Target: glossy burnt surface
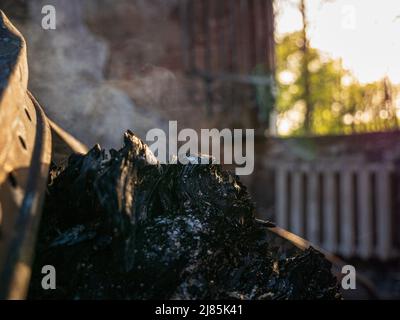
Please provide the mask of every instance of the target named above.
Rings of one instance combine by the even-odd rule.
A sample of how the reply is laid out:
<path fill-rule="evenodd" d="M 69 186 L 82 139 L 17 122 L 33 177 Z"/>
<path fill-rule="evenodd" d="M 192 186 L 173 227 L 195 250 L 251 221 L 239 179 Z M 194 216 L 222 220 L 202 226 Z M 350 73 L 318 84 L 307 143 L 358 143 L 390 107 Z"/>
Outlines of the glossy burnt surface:
<path fill-rule="evenodd" d="M 182 164 L 159 165 L 145 144 L 130 132 L 126 132 L 124 145 L 119 151 L 111 150 L 109 156 L 97 145 L 85 155 L 71 155 L 65 168 L 53 168 L 50 173 L 48 191 L 37 248 L 29 298 L 85 299 L 292 299 L 339 298 L 337 283 L 330 270 L 331 265 L 320 253 L 311 248 L 305 251 L 278 248 L 266 233 L 268 224 L 262 223 L 254 218 L 254 206 L 246 190 L 237 177 L 215 165 Z M 41 267 L 48 264 L 57 269 L 57 290 L 43 290 L 41 286 Z"/>

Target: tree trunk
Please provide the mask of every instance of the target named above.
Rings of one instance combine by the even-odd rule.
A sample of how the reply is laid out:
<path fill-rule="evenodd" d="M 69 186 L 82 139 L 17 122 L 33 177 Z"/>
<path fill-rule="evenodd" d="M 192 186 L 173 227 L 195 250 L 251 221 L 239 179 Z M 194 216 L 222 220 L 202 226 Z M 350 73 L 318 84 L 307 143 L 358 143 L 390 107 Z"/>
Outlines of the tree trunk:
<path fill-rule="evenodd" d="M 303 93 L 303 99 L 305 103 L 306 109 L 305 116 L 304 129 L 307 134 L 311 133 L 312 129 L 313 103 L 312 105 L 310 90 L 310 76 L 308 68 L 309 60 L 309 46 L 307 34 L 308 23 L 307 21 L 305 0 L 300 0 L 300 11 L 302 16 L 303 26 L 302 32 L 303 40 L 302 48 L 301 48 L 303 56 L 302 59 L 302 71 Z"/>

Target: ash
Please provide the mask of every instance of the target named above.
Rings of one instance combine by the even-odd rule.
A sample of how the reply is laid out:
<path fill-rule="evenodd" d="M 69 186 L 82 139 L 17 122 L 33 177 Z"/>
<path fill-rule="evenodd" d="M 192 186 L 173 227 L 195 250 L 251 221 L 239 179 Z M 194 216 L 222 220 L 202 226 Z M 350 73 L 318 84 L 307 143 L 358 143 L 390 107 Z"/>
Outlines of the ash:
<path fill-rule="evenodd" d="M 160 165 L 145 144 L 128 130 L 124 137 L 124 145 L 119 151 L 111 150 L 108 155 L 97 144 L 85 155 L 72 154 L 64 168 L 52 166 L 49 176 L 48 190 L 39 232 L 29 294 L 30 299 L 277 299 L 339 299 L 340 295 L 336 280 L 331 273 L 331 265 L 322 254 L 312 248 L 303 252 L 283 250 L 274 246 L 264 225 L 254 218 L 254 206 L 245 187 L 240 182 L 238 178 L 215 164 Z M 57 290 L 43 290 L 41 286 L 41 267 L 50 264 L 57 269 Z"/>

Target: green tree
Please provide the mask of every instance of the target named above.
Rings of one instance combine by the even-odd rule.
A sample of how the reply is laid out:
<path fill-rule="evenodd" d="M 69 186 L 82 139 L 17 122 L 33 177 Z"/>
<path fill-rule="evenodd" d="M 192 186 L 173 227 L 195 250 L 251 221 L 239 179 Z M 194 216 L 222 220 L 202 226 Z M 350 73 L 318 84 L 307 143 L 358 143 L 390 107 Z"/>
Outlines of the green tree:
<path fill-rule="evenodd" d="M 304 63 L 304 31 L 298 31 L 287 35 L 277 41 L 276 53 L 277 57 L 277 82 L 278 86 L 277 105 L 280 118 L 287 122 L 287 133 L 294 134 L 332 134 L 397 129 L 396 107 L 394 100 L 399 90 L 386 78 L 369 84 L 360 84 L 351 73 L 343 68 L 341 60 L 329 58 L 313 47 L 307 46 L 307 64 Z M 304 73 L 308 74 L 305 81 Z"/>

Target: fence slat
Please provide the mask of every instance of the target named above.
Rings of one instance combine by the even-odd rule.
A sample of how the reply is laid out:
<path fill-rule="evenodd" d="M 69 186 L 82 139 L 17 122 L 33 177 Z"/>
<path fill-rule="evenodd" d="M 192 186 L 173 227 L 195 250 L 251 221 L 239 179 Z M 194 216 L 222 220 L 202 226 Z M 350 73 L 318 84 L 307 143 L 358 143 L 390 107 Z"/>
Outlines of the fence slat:
<path fill-rule="evenodd" d="M 319 242 L 319 221 L 320 221 L 318 213 L 318 176 L 316 172 L 307 172 L 307 202 L 306 206 L 307 210 L 306 214 L 307 224 L 307 236 L 309 240 L 313 243 L 318 244 Z"/>
<path fill-rule="evenodd" d="M 277 211 L 276 209 L 277 215 L 276 219 L 279 227 L 286 229 L 288 228 L 287 205 L 287 171 L 283 168 L 278 168 L 276 176 L 276 196 L 277 202 L 276 200 Z"/>
<path fill-rule="evenodd" d="M 370 178 L 371 172 L 365 169 L 359 171 L 357 179 L 358 185 L 357 187 L 358 191 L 357 199 L 358 203 L 358 207 L 359 227 L 360 225 L 359 234 L 359 239 L 358 243 L 360 256 L 364 258 L 370 258 L 373 252 L 373 230 L 372 226 L 373 221 L 372 212 L 372 207 L 370 183 Z"/>
<path fill-rule="evenodd" d="M 391 173 L 393 172 L 393 166 L 381 163 L 368 163 L 362 162 L 358 165 L 338 162 L 315 166 L 310 163 L 297 163 L 285 162 L 276 166 L 276 218 L 278 225 L 304 237 L 312 243 L 322 247 L 328 251 L 348 257 L 360 257 L 366 259 L 377 257 L 382 260 L 386 260 L 398 254 L 395 248 L 393 230 L 393 225 Z"/>
<path fill-rule="evenodd" d="M 347 256 L 351 256 L 354 252 L 354 231 L 355 231 L 353 215 L 353 204 L 352 179 L 352 175 L 350 171 L 343 169 L 340 174 L 340 190 L 341 200 L 340 204 L 341 218 L 341 228 L 340 232 L 341 236 L 341 243 L 340 250 L 343 255 Z"/>
<path fill-rule="evenodd" d="M 392 235 L 391 228 L 390 203 L 390 178 L 389 171 L 385 168 L 381 168 L 376 174 L 377 214 L 377 254 L 380 258 L 385 259 L 389 259 L 391 252 L 391 245 Z"/>
<path fill-rule="evenodd" d="M 323 201 L 323 217 L 324 243 L 324 248 L 329 251 L 335 251 L 337 243 L 337 236 L 336 232 L 337 228 L 336 211 L 336 200 L 335 177 L 333 171 L 326 171 L 323 175 L 324 190 Z"/>
<path fill-rule="evenodd" d="M 299 236 L 303 236 L 304 230 L 303 226 L 302 207 L 303 209 L 302 200 L 302 175 L 300 171 L 291 172 L 292 177 L 291 186 L 291 196 L 292 194 L 291 209 L 290 215 L 291 221 L 291 231 Z"/>

